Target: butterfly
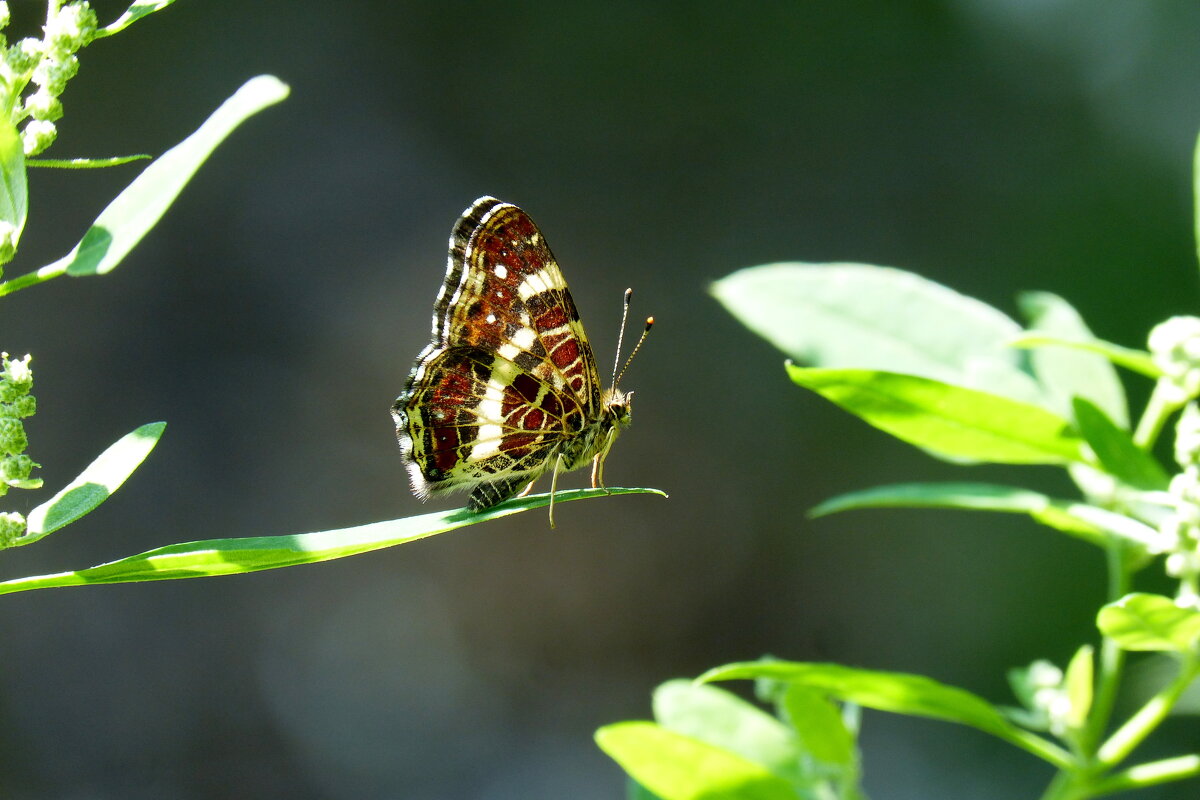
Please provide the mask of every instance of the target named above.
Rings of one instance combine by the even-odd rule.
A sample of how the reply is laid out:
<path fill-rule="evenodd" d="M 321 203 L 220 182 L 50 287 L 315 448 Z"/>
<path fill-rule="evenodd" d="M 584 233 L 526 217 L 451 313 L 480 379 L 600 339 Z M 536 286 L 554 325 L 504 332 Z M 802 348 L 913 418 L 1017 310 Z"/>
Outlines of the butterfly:
<path fill-rule="evenodd" d="M 613 387 L 602 392 L 595 358 L 561 270 L 534 221 L 518 207 L 486 195 L 476 200 L 455 224 L 450 237 L 447 274 L 434 306 L 431 341 L 419 354 L 406 385 L 391 410 L 414 494 L 421 498 L 468 489 L 470 510 L 484 510 L 531 488 L 536 478 L 551 470 L 550 525 L 554 527 L 553 506 L 558 474 L 592 463 L 592 488 L 603 487 L 603 464 L 619 432 L 630 424 L 633 392 L 620 392 L 615 368 Z"/>

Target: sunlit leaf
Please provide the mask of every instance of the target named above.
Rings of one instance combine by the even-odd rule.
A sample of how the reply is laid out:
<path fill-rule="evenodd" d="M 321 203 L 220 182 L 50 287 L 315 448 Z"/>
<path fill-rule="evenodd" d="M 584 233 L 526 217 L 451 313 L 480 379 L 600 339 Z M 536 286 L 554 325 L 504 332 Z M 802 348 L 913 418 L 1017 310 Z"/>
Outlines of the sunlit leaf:
<path fill-rule="evenodd" d="M 274 76 L 264 75 L 250 80 L 228 99 L 191 135 L 147 166 L 104 210 L 73 249 L 64 257 L 35 271 L 0 284 L 0 296 L 65 274 L 80 276 L 105 274 L 114 269 L 155 225 L 199 168 L 221 142 L 246 119 L 261 110 L 284 99 L 290 89 Z"/>
<path fill-rule="evenodd" d="M 354 555 L 419 539 L 474 524 L 545 506 L 551 501 L 549 493 L 512 499 L 480 513 L 459 509 L 329 531 L 276 536 L 214 539 L 170 545 L 82 570 L 22 578 L 0 582 L 0 594 L 53 587 L 207 577 L 238 574 L 323 561 Z M 622 494 L 648 493 L 666 496 L 655 489 L 611 488 L 558 491 L 555 503 Z"/>
<path fill-rule="evenodd" d="M 1033 403 L 1043 402 L 1040 390 L 1028 369 L 1025 355 L 1007 344 L 1022 331 L 1017 323 L 993 307 L 914 274 L 894 268 L 845 263 L 822 264 L 780 263 L 742 269 L 714 283 L 710 291 L 738 320 L 798 363 L 822 367 L 882 370 L 911 374 Z"/>
<path fill-rule="evenodd" d="M 946 458 L 1005 463 L 1062 464 L 1081 459 L 1080 440 L 1071 430 L 1068 421 L 1040 407 L 1003 397 L 912 375 L 870 370 L 803 368 L 788 363 L 787 371 L 794 382 L 814 391 L 891 435 Z"/>
<path fill-rule="evenodd" d="M 22 545 L 36 541 L 91 512 L 117 490 L 154 448 L 165 430 L 166 422 L 157 422 L 144 425 L 123 437 L 104 451 L 78 476 L 52 498 L 31 511 L 27 518 L 27 532 L 13 544 Z"/>
<path fill-rule="evenodd" d="M 839 707 L 827 698 L 825 693 L 799 683 L 791 683 L 783 695 L 782 707 L 788 720 L 805 750 L 812 758 L 823 764 L 836 766 L 844 770 L 855 770 L 857 758 L 854 735 L 848 730 Z"/>
<path fill-rule="evenodd" d="M 96 37 L 97 39 L 120 32 L 141 18 L 160 10 L 172 4 L 175 0 L 135 0 L 118 19 L 98 31 Z"/>
<path fill-rule="evenodd" d="M 1133 593 L 1103 607 L 1097 616 L 1097 624 L 1102 634 L 1114 640 L 1122 649 L 1138 651 L 1170 651 L 1185 652 L 1195 647 L 1200 637 L 1200 613 L 1193 609 L 1178 606 L 1168 597 L 1153 594 Z"/>
<path fill-rule="evenodd" d="M 666 729 L 695 738 L 734 753 L 763 766 L 794 783 L 803 780 L 800 771 L 802 752 L 794 732 L 773 716 L 729 692 L 714 686 L 700 686 L 688 680 L 674 680 L 657 687 L 653 701 L 655 720 Z"/>
<path fill-rule="evenodd" d="M 0 121 L 0 221 L 10 226 L 12 231 L 10 240 L 12 249 L 5 252 L 0 250 L 0 264 L 10 260 L 17 246 L 27 219 L 28 209 L 28 194 L 25 155 L 21 138 L 16 128 L 10 121 Z"/>
<path fill-rule="evenodd" d="M 599 747 L 619 764 L 631 777 L 664 800 L 799 800 L 799 796 L 788 782 L 759 765 L 731 752 L 691 737 L 674 732 L 652 722 L 630 721 L 601 727 L 594 736 Z"/>
<path fill-rule="evenodd" d="M 1089 645 L 1084 645 L 1077 650 L 1065 671 L 1064 682 L 1070 706 L 1067 722 L 1073 730 L 1081 730 L 1085 724 L 1093 702 L 1094 686 L 1094 667 L 1093 648 Z"/>

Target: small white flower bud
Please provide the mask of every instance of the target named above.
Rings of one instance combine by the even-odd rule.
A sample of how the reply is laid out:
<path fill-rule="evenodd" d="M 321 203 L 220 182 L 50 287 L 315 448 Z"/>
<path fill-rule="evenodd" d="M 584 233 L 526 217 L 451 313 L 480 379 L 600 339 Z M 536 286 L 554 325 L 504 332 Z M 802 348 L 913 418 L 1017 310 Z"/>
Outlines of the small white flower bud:
<path fill-rule="evenodd" d="M 62 117 L 62 103 L 43 86 L 33 93 L 25 98 L 25 110 L 36 120 L 54 121 Z"/>
<path fill-rule="evenodd" d="M 26 38 L 15 43 L 4 52 L 4 64 L 5 70 L 10 76 L 23 79 L 31 73 L 40 61 L 43 53 L 43 44 L 40 39 Z"/>
<path fill-rule="evenodd" d="M 38 120 L 34 119 L 27 122 L 22 132 L 22 137 L 24 152 L 27 157 L 35 155 L 45 150 L 56 139 L 57 129 L 53 122 L 46 120 Z"/>
<path fill-rule="evenodd" d="M 63 55 L 73 53 L 90 42 L 96 31 L 96 16 L 86 2 L 66 4 L 54 15 L 45 28 L 45 41 L 49 43 L 51 48 Z"/>

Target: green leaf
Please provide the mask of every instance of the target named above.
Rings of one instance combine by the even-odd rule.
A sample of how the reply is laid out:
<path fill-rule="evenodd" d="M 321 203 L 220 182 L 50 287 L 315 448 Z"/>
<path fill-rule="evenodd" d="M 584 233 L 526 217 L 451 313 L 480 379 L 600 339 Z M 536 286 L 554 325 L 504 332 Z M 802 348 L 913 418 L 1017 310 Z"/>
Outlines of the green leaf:
<path fill-rule="evenodd" d="M 1107 535 L 1117 536 L 1141 547 L 1160 551 L 1166 543 L 1165 537 L 1157 530 L 1132 518 L 1104 509 L 1073 501 L 1057 499 L 1031 490 L 992 484 L 964 482 L 918 483 L 886 485 L 844 494 L 824 501 L 809 512 L 809 517 L 814 518 L 853 509 L 892 507 L 943 508 L 1027 514 L 1036 521 L 1102 547 L 1107 545 Z"/>
<path fill-rule="evenodd" d="M 1018 336 L 1009 342 L 1010 346 L 1018 348 L 1042 348 L 1057 347 L 1074 349 L 1099 354 L 1114 364 L 1154 379 L 1162 377 L 1162 372 L 1154 363 L 1149 353 L 1125 347 L 1098 339 L 1077 339 L 1039 333 L 1029 333 Z"/>
<path fill-rule="evenodd" d="M 651 722 L 629 721 L 601 727 L 595 734 L 597 745 L 640 784 L 665 800 L 798 800 L 799 796 L 786 781 L 761 766 L 718 747 L 672 731 Z"/>
<path fill-rule="evenodd" d="M 67 273 L 73 276 L 105 274 L 117 266 L 124 257 L 158 221 L 199 168 L 221 142 L 250 116 L 286 98 L 291 90 L 274 76 L 264 75 L 251 79 L 219 107 L 198 130 L 149 165 L 101 214 L 73 251 L 65 257 Z"/>
<path fill-rule="evenodd" d="M 27 180 L 23 143 L 15 126 L 10 121 L 1 121 L 0 126 L 0 221 L 12 225 L 11 251 L 0 253 L 0 265 L 10 260 L 17 246 L 27 219 L 28 207 Z"/>
<path fill-rule="evenodd" d="M 781 263 L 742 269 L 714 283 L 709 291 L 743 324 L 798 362 L 822 367 L 884 370 L 910 374 L 1034 403 L 1042 399 L 1037 383 L 1025 368 L 1025 356 L 1007 343 L 1021 332 L 1020 326 L 995 308 L 904 270 L 861 264 L 821 264 Z"/>
<path fill-rule="evenodd" d="M 165 421 L 143 425 L 111 445 L 78 476 L 48 501 L 34 508 L 27 517 L 27 533 L 17 540 L 14 545 L 29 544 L 77 520 L 93 510 L 111 496 L 140 465 L 157 444 L 166 427 Z"/>
<path fill-rule="evenodd" d="M 198 130 L 153 162 L 108 205 L 70 253 L 53 263 L 0 285 L 0 296 L 45 281 L 65 273 L 76 277 L 105 274 L 113 270 L 163 215 L 195 173 L 218 145 L 246 119 L 261 110 L 284 99 L 288 94 L 289 88 L 274 76 L 264 75 L 251 79 L 219 107 Z"/>
<path fill-rule="evenodd" d="M 1067 723 L 1071 729 L 1077 731 L 1082 730 L 1085 725 L 1093 703 L 1094 685 L 1094 666 L 1093 649 L 1089 644 L 1079 647 L 1068 666 L 1063 679 L 1070 705 Z"/>
<path fill-rule="evenodd" d="M 687 680 L 674 680 L 663 684 L 655 691 L 653 702 L 655 719 L 660 725 L 673 732 L 689 736 L 743 757 L 794 783 L 802 783 L 807 780 L 800 772 L 802 753 L 796 734 L 776 718 L 725 690 L 711 686 L 698 686 Z"/>
<path fill-rule="evenodd" d="M 1003 397 L 912 375 L 870 370 L 803 368 L 788 364 L 787 371 L 794 382 L 818 393 L 893 436 L 947 458 L 1006 463 L 1062 464 L 1081 459 L 1080 442 L 1064 419 L 1040 407 Z"/>
<path fill-rule="evenodd" d="M 1129 433 L 1116 425 L 1101 409 L 1083 397 L 1076 397 L 1073 403 L 1075 419 L 1081 432 L 1105 471 L 1127 484 L 1138 489 L 1151 490 L 1166 489 L 1170 477 L 1153 456 L 1135 444 Z"/>
<path fill-rule="evenodd" d="M 1153 594 L 1133 593 L 1103 607 L 1098 614 L 1097 625 L 1103 635 L 1112 639 L 1123 649 L 1134 651 L 1163 651 L 1186 652 L 1195 647 L 1200 637 L 1200 611 L 1179 607 L 1168 597 Z"/>
<path fill-rule="evenodd" d="M 784 694 L 782 705 L 787 720 L 793 728 L 803 747 L 811 757 L 822 764 L 835 766 L 845 770 L 857 770 L 857 759 L 854 736 L 847 728 L 840 708 L 826 697 L 825 693 L 798 683 L 790 683 Z"/>
<path fill-rule="evenodd" d="M 95 38 L 99 39 L 120 32 L 138 20 L 150 14 L 163 9 L 172 4 L 175 0 L 136 0 L 118 19 L 98 31 Z"/>
<path fill-rule="evenodd" d="M 1129 428 L 1128 409 L 1123 387 L 1112 364 L 1102 355 L 1078 349 L 1042 347 L 1033 349 L 1031 359 L 1034 371 L 1054 409 L 1064 416 L 1070 415 L 1073 396 L 1088 398 L 1123 428 Z M 1018 296 L 1018 304 L 1033 329 L 1041 333 L 1077 340 L 1093 340 L 1094 336 L 1077 311 L 1061 297 L 1047 292 L 1025 292 Z"/>
<path fill-rule="evenodd" d="M 626 800 L 663 800 L 658 796 L 640 784 L 631 777 L 627 776 L 626 789 Z"/>
<path fill-rule="evenodd" d="M 276 536 L 214 539 L 170 545 L 82 570 L 22 578 L 0 582 L 0 594 L 54 587 L 206 577 L 238 574 L 341 558 L 412 541 L 470 525 L 549 505 L 550 494 L 541 494 L 512 499 L 481 513 L 460 509 L 330 531 Z M 666 495 L 659 490 L 634 487 L 559 491 L 554 502 L 558 504 L 588 498 L 640 493 Z"/>
<path fill-rule="evenodd" d="M 791 682 L 821 690 L 841 700 L 883 711 L 931 718 L 968 725 L 1010 742 L 1063 768 L 1073 763 L 1070 756 L 1051 743 L 1017 727 L 1007 720 L 996 707 L 974 694 L 918 675 L 857 669 L 835 664 L 770 661 L 735 663 L 710 670 L 696 680 L 701 683 L 722 680 L 765 678 Z"/>

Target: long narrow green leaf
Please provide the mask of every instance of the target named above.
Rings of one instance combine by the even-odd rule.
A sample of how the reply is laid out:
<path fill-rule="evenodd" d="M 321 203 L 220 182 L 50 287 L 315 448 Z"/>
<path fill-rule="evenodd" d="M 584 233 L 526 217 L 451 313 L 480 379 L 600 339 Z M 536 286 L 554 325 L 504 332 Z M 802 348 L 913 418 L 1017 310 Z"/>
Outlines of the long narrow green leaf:
<path fill-rule="evenodd" d="M 48 501 L 38 506 L 27 517 L 27 533 L 13 544 L 24 545 L 34 542 L 91 512 L 116 491 L 156 446 L 166 427 L 165 421 L 145 424 L 123 437 L 104 451 L 78 476 Z"/>
<path fill-rule="evenodd" d="M 1003 397 L 912 375 L 870 370 L 802 368 L 789 363 L 786 368 L 793 382 L 809 388 L 897 438 L 948 458 L 1004 463 L 1064 464 L 1081 459 L 1081 442 L 1064 419 L 1040 407 Z"/>
<path fill-rule="evenodd" d="M 992 484 L 965 482 L 915 483 L 886 485 L 844 494 L 824 501 L 810 511 L 809 516 L 813 518 L 855 509 L 895 507 L 924 508 L 940 508 L 1026 514 L 1038 522 L 1102 547 L 1107 546 L 1107 535 L 1116 536 L 1142 548 L 1159 551 L 1167 544 L 1163 535 L 1154 528 L 1124 515 L 1080 502 L 1055 498 L 1028 489 Z"/>
<path fill-rule="evenodd" d="M 447 531 L 548 505 L 551 495 L 541 494 L 511 500 L 486 511 L 474 513 L 463 509 L 375 523 L 344 529 L 290 535 L 215 539 L 169 545 L 111 562 L 81 570 L 21 578 L 0 582 L 0 594 L 54 587 L 133 582 L 231 575 L 329 560 L 358 554 L 423 538 Z M 556 494 L 556 503 L 620 494 L 649 493 L 665 496 L 660 490 L 637 488 L 612 488 L 560 491 Z"/>
<path fill-rule="evenodd" d="M 1035 332 L 1020 335 L 1010 341 L 1010 346 L 1018 348 L 1059 347 L 1078 349 L 1102 355 L 1114 364 L 1154 379 L 1162 376 L 1162 371 L 1155 365 L 1148 352 L 1136 350 L 1098 339 L 1073 339 Z"/>
<path fill-rule="evenodd" d="M 1167 487 L 1169 480 L 1167 473 L 1154 457 L 1136 445 L 1129 433 L 1119 427 L 1097 406 L 1083 397 L 1076 397 L 1073 402 L 1074 414 L 1078 427 L 1105 471 L 1132 487 L 1147 490 L 1161 490 Z"/>
<path fill-rule="evenodd" d="M 669 730 L 652 722 L 630 721 L 601 727 L 594 736 L 598 746 L 639 783 L 664 800 L 799 800 L 799 796 L 786 781 L 760 765 L 718 747 Z"/>
<path fill-rule="evenodd" d="M 158 221 L 202 164 L 228 135 L 250 116 L 286 98 L 290 91 L 288 86 L 273 76 L 263 75 L 250 80 L 225 102 L 191 135 L 150 164 L 101 214 L 76 248 L 66 257 L 68 274 L 75 276 L 107 273 L 117 266 L 124 257 Z"/>
<path fill-rule="evenodd" d="M 836 664 L 793 662 L 765 660 L 758 662 L 736 663 L 712 669 L 697 678 L 698 682 L 740 679 L 768 679 L 794 683 L 820 689 L 841 700 L 883 711 L 931 718 L 968 725 L 1010 742 L 1060 767 L 1072 765 L 1071 756 L 1053 744 L 1013 725 L 996 707 L 974 694 L 919 675 L 857 669 Z"/>
<path fill-rule="evenodd" d="M 150 14 L 163 9 L 172 4 L 175 0 L 135 0 L 118 19 L 98 31 L 96 37 L 97 39 L 120 32 L 138 20 Z"/>
<path fill-rule="evenodd" d="M 1044 401 L 1039 386 L 1026 368 L 1027 356 L 1007 344 L 1022 328 L 1002 312 L 978 300 L 904 270 L 864 264 L 842 263 L 825 264 L 777 263 L 739 270 L 714 283 L 709 291 L 737 319 L 798 363 L 816 367 L 885 370 L 925 377 L 1037 404 Z"/>
<path fill-rule="evenodd" d="M 228 99 L 192 134 L 149 165 L 103 211 L 76 246 L 64 257 L 33 272 L 0 284 L 0 296 L 42 282 L 66 273 L 75 277 L 104 274 L 114 269 L 158 221 L 199 168 L 221 142 L 247 118 L 267 107 L 283 100 L 289 94 L 289 87 L 273 76 L 263 75 L 250 80 Z"/>

